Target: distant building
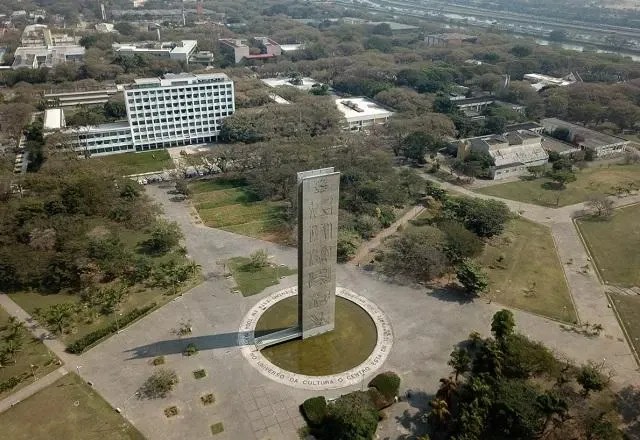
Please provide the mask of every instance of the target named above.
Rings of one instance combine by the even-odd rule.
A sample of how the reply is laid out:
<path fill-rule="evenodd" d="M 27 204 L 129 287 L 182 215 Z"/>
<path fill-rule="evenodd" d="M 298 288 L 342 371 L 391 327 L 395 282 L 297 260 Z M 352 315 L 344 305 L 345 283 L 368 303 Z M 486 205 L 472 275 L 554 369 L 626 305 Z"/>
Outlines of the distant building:
<path fill-rule="evenodd" d="M 53 92 L 44 94 L 44 101 L 46 105 L 57 107 L 71 107 L 85 105 L 91 105 L 104 104 L 113 96 L 124 89 L 122 85 L 116 86 L 111 87 L 106 87 L 103 89 L 79 91 L 67 92 Z"/>
<path fill-rule="evenodd" d="M 86 155 L 102 155 L 133 151 L 143 151 L 199 143 L 214 142 L 219 134 L 223 120 L 235 112 L 234 89 L 233 82 L 223 73 L 202 74 L 168 74 L 161 78 L 143 78 L 135 80 L 134 84 L 125 87 L 125 99 L 128 121 L 81 128 L 68 131 L 77 151 Z"/>
<path fill-rule="evenodd" d="M 622 154 L 629 148 L 630 141 L 619 137 L 610 135 L 586 128 L 582 126 L 574 124 L 554 118 L 548 118 L 541 121 L 546 133 L 550 134 L 554 133 L 557 129 L 565 129 L 568 133 L 567 141 L 583 151 L 591 151 L 596 159 L 609 157 Z"/>
<path fill-rule="evenodd" d="M 471 152 L 486 153 L 490 155 L 494 162 L 490 169 L 491 178 L 495 180 L 529 174 L 527 168 L 546 164 L 548 160 L 548 153 L 542 148 L 543 137 L 533 132 L 526 130 L 519 130 L 504 133 L 500 135 L 496 134 L 463 139 L 457 142 L 458 151 L 457 157 L 462 160 Z"/>
<path fill-rule="evenodd" d="M 139 54 L 171 59 L 188 63 L 191 57 L 196 53 L 197 47 L 197 40 L 183 40 L 179 42 L 153 42 L 131 43 L 122 44 L 120 43 L 113 43 L 112 48 L 115 53 L 122 55 L 134 55 Z"/>
<path fill-rule="evenodd" d="M 96 31 L 100 33 L 107 33 L 114 32 L 114 24 L 110 23 L 99 23 L 95 25 L 95 27 Z"/>
<path fill-rule="evenodd" d="M 265 59 L 280 56 L 284 49 L 275 41 L 267 37 L 254 37 L 248 40 L 226 38 L 219 40 L 221 49 L 232 56 L 235 63 L 239 63 L 244 59 L 252 60 L 253 59 Z M 288 45 L 287 50 L 296 50 L 302 47 L 297 45 Z"/>
<path fill-rule="evenodd" d="M 25 68 L 53 67 L 59 64 L 70 62 L 80 62 L 84 59 L 85 49 L 77 44 L 77 38 L 64 34 L 53 34 L 47 26 L 38 24 L 26 26 L 21 37 L 21 46 L 17 48 L 14 54 L 14 61 L 12 69 Z"/>
<path fill-rule="evenodd" d="M 260 80 L 268 86 L 271 87 L 287 86 L 294 87 L 300 90 L 309 91 L 313 86 L 321 83 L 317 81 L 312 78 L 305 77 L 299 78 L 299 82 L 295 82 L 292 78 L 288 77 L 283 77 L 279 78 L 265 78 Z"/>
<path fill-rule="evenodd" d="M 527 121 L 529 122 L 518 123 L 512 124 L 505 126 L 504 130 L 507 132 L 511 131 L 528 130 L 533 132 L 537 134 L 542 134 L 544 130 L 543 125 L 533 121 Z"/>
<path fill-rule="evenodd" d="M 480 113 L 485 110 L 491 105 L 497 105 L 508 108 L 513 111 L 521 114 L 525 114 L 525 107 L 521 105 L 509 103 L 498 100 L 493 96 L 487 95 L 487 96 L 464 98 L 460 98 L 452 99 L 455 106 L 462 111 L 469 117 L 479 117 Z"/>
<path fill-rule="evenodd" d="M 372 126 L 386 123 L 393 114 L 393 112 L 373 101 L 363 97 L 356 97 L 354 98 L 336 98 L 335 102 L 338 109 L 344 117 L 347 123 L 348 130 L 359 130 Z"/>
<path fill-rule="evenodd" d="M 463 45 L 463 43 L 476 43 L 479 37 L 475 36 L 457 33 L 442 33 L 438 34 L 427 35 L 424 40 L 428 46 L 439 47 L 458 47 Z"/>
<path fill-rule="evenodd" d="M 582 80 L 578 74 L 571 73 L 565 77 L 559 78 L 541 74 L 534 73 L 524 74 L 524 80 L 530 82 L 532 87 L 537 91 L 550 86 L 557 86 L 561 87 L 570 85 Z"/>

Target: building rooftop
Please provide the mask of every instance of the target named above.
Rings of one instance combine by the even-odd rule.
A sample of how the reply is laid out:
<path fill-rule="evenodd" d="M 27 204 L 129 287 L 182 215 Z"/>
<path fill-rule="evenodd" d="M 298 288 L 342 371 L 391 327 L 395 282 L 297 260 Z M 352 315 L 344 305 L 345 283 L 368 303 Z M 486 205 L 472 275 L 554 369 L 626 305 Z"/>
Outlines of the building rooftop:
<path fill-rule="evenodd" d="M 82 133 L 97 133 L 102 132 L 119 130 L 130 129 L 130 125 L 128 121 L 119 121 L 117 122 L 101 124 L 93 126 L 84 126 L 69 131 L 75 132 Z"/>
<path fill-rule="evenodd" d="M 438 34 L 432 34 L 427 36 L 429 37 L 444 40 L 474 40 L 478 38 L 477 36 L 470 35 L 458 33 L 442 33 Z"/>
<path fill-rule="evenodd" d="M 192 84 L 211 82 L 231 81 L 227 75 L 223 73 L 209 73 L 205 74 L 181 73 L 177 74 L 167 73 L 163 77 L 151 78 L 139 78 L 134 80 L 134 84 L 127 87 L 129 89 L 134 88 L 163 87 L 168 87 L 173 85 Z"/>
<path fill-rule="evenodd" d="M 551 132 L 557 128 L 565 128 L 569 130 L 574 137 L 574 143 L 582 145 L 587 148 L 592 149 L 596 149 L 610 145 L 628 142 L 626 139 L 589 129 L 585 127 L 567 122 L 556 118 L 545 118 L 541 122 L 547 132 Z"/>
<path fill-rule="evenodd" d="M 543 127 L 542 125 L 536 122 L 532 121 L 527 122 L 512 124 L 505 126 L 505 131 L 531 130 L 535 129 L 539 129 Z"/>
<path fill-rule="evenodd" d="M 288 86 L 297 88 L 303 90 L 310 90 L 314 84 L 322 84 L 312 78 L 307 77 L 301 78 L 302 84 L 291 84 L 291 78 L 285 77 L 282 78 L 269 78 L 261 79 L 261 81 L 270 87 Z"/>
<path fill-rule="evenodd" d="M 64 115 L 63 110 L 59 108 L 49 109 L 45 110 L 43 128 L 46 130 L 58 130 L 64 127 Z"/>
<path fill-rule="evenodd" d="M 381 118 L 391 116 L 393 112 L 374 102 L 364 97 L 352 97 L 350 98 L 338 98 L 335 100 L 337 107 L 347 120 L 354 118 L 375 117 L 379 117 Z"/>

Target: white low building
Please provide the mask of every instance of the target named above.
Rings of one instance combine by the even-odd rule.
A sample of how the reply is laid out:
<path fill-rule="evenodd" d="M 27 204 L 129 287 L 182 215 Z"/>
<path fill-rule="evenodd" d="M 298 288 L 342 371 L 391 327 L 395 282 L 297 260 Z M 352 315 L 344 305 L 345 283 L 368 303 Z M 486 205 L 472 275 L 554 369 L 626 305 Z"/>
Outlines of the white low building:
<path fill-rule="evenodd" d="M 548 154 L 542 146 L 543 137 L 528 130 L 519 130 L 505 133 L 501 135 L 491 135 L 469 138 L 459 141 L 458 148 L 458 159 L 464 159 L 469 152 L 488 153 L 493 160 L 494 164 L 490 169 L 492 179 L 501 179 L 529 174 L 528 167 L 545 165 L 548 161 Z"/>
<path fill-rule="evenodd" d="M 623 154 L 629 147 L 630 141 L 626 139 L 592 130 L 582 126 L 574 124 L 555 118 L 546 118 L 541 121 L 545 132 L 551 135 L 558 129 L 563 129 L 568 131 L 568 139 L 565 140 L 583 151 L 590 151 L 593 155 L 595 159 L 599 159 Z"/>
<path fill-rule="evenodd" d="M 577 82 L 578 80 L 576 76 L 572 73 L 564 77 L 560 78 L 554 77 L 547 75 L 535 73 L 524 74 L 524 80 L 530 82 L 532 87 L 537 91 L 550 86 L 568 86 Z"/>
<path fill-rule="evenodd" d="M 352 97 L 348 98 L 335 98 L 337 108 L 343 115 L 346 121 L 349 130 L 359 130 L 372 126 L 386 123 L 394 113 L 381 105 L 365 97 Z"/>
<path fill-rule="evenodd" d="M 197 40 L 183 40 L 179 42 L 155 42 L 131 43 L 124 44 L 118 43 L 113 43 L 112 48 L 115 53 L 123 55 L 148 55 L 163 58 L 167 58 L 178 61 L 188 62 L 190 58 L 197 50 Z"/>
<path fill-rule="evenodd" d="M 43 129 L 46 131 L 60 130 L 66 126 L 63 109 L 58 108 L 53 109 L 49 109 L 45 110 L 44 116 Z"/>
<path fill-rule="evenodd" d="M 314 85 L 321 84 L 320 82 L 308 77 L 299 78 L 297 81 L 289 77 L 282 77 L 278 78 L 265 78 L 260 80 L 269 87 L 274 87 L 287 86 L 294 87 L 300 90 L 309 91 Z"/>
<path fill-rule="evenodd" d="M 87 157 L 92 156 L 99 156 L 136 151 L 132 140 L 131 127 L 127 121 L 83 127 L 66 132 L 75 148 L 78 153 Z"/>

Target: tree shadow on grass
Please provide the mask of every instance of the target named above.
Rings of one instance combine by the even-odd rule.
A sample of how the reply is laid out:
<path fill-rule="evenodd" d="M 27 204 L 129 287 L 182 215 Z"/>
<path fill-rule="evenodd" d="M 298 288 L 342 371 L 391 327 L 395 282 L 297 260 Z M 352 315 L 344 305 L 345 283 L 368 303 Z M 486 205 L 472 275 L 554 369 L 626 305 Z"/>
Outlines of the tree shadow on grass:
<path fill-rule="evenodd" d="M 252 344 L 254 339 L 259 337 L 285 329 L 286 328 L 278 328 L 265 331 L 221 333 L 222 334 L 178 338 L 154 342 L 149 344 L 136 347 L 125 351 L 131 356 L 126 360 L 148 358 L 183 353 L 189 344 L 193 344 L 200 351 L 239 347 L 243 345 L 240 340 L 246 340 L 248 344 Z"/>
<path fill-rule="evenodd" d="M 541 188 L 546 190 L 555 191 L 561 191 L 565 189 L 565 186 L 558 183 L 556 182 L 548 181 L 541 184 Z"/>

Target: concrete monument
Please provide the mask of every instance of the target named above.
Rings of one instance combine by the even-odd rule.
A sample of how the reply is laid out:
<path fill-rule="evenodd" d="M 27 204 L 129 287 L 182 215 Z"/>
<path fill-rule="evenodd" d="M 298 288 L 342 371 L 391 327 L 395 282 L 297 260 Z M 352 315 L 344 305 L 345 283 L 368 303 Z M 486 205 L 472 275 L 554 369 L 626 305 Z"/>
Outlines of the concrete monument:
<path fill-rule="evenodd" d="M 298 173 L 298 323 L 302 339 L 334 330 L 337 253 L 338 209 L 340 173 L 331 168 L 326 168 Z"/>

